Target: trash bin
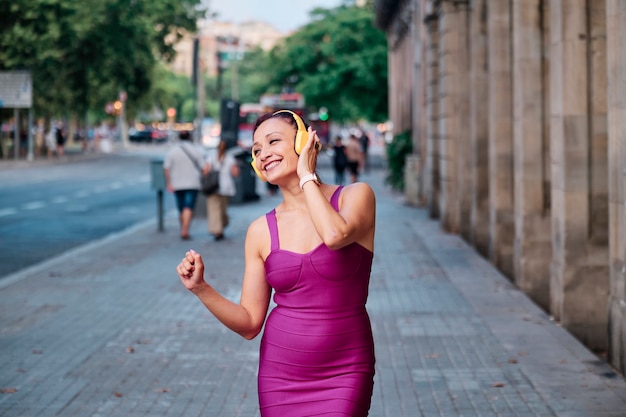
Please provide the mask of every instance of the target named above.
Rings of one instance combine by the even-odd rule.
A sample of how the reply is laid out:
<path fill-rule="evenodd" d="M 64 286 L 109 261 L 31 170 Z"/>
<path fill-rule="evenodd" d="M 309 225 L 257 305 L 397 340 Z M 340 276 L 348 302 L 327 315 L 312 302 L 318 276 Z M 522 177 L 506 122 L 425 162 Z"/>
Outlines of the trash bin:
<path fill-rule="evenodd" d="M 235 178 L 236 194 L 230 199 L 230 203 L 235 204 L 240 204 L 251 201 L 256 201 L 260 198 L 256 191 L 257 176 L 251 165 L 252 158 L 249 151 L 238 150 L 237 152 L 233 154 L 238 164 L 240 172 L 239 176 Z"/>

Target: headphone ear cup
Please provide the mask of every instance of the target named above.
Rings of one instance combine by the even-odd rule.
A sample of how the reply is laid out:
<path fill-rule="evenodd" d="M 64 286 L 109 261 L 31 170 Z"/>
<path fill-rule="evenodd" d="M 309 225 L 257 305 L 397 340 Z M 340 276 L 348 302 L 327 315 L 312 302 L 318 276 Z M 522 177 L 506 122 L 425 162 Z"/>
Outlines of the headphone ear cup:
<path fill-rule="evenodd" d="M 297 131 L 294 148 L 295 147 L 296 154 L 300 155 L 300 154 L 308 139 L 308 132 L 305 130 L 300 129 Z"/>
<path fill-rule="evenodd" d="M 308 132 L 306 126 L 304 122 L 300 116 L 294 112 L 290 110 L 280 110 L 273 113 L 275 115 L 279 113 L 287 113 L 291 115 L 295 121 L 297 126 L 297 130 L 295 139 L 294 144 L 294 150 L 299 156 L 308 139 Z"/>
<path fill-rule="evenodd" d="M 258 169 L 256 165 L 256 158 L 257 157 L 253 156 L 252 157 L 251 165 L 254 171 L 257 175 L 262 181 L 266 182 L 266 178 L 264 176 Z"/>

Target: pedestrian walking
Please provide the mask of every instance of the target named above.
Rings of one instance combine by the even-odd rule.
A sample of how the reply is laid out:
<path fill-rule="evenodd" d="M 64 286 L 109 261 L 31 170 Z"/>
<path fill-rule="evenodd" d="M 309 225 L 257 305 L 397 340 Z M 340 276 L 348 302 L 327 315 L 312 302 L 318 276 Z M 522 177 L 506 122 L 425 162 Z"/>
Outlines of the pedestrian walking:
<path fill-rule="evenodd" d="M 367 133 L 363 130 L 359 130 L 358 140 L 361 146 L 362 156 L 362 168 L 363 172 L 369 172 L 369 155 L 370 139 Z"/>
<path fill-rule="evenodd" d="M 207 196 L 207 216 L 209 233 L 213 234 L 215 240 L 218 241 L 224 239 L 224 229 L 229 225 L 228 207 L 230 198 L 236 195 L 236 186 L 234 178 L 239 176 L 240 171 L 237 162 L 232 154 L 227 152 L 227 141 L 221 140 L 217 148 L 217 153 L 208 162 L 209 169 L 219 171 L 219 190 L 215 193 Z"/>
<path fill-rule="evenodd" d="M 57 148 L 56 134 L 55 129 L 57 129 L 53 126 L 51 126 L 49 131 L 45 134 L 45 143 L 47 151 L 47 155 L 48 159 L 51 159 L 56 152 Z"/>
<path fill-rule="evenodd" d="M 343 185 L 345 180 L 345 172 L 347 164 L 347 160 L 345 152 L 345 147 L 342 143 L 342 139 L 340 135 L 336 135 L 333 146 L 333 165 L 335 173 L 335 183 L 339 185 Z"/>
<path fill-rule="evenodd" d="M 283 199 L 273 210 L 253 221 L 247 231 L 244 256 L 245 264 L 240 301 L 235 303 L 221 295 L 204 280 L 205 265 L 203 257 L 194 250 L 188 251 L 176 269 L 183 284 L 201 300 L 205 307 L 227 327 L 249 340 L 255 337 L 263 330 L 258 375 L 258 390 L 261 417 L 316 415 L 367 416 L 373 390 L 374 364 L 374 345 L 369 317 L 366 308 L 375 234 L 375 196 L 369 184 L 357 183 L 344 186 L 321 183 L 316 173 L 317 158 L 321 145 L 316 132 L 306 127 L 302 119 L 290 110 L 262 115 L 254 127 L 252 152 L 254 169 L 261 178 L 279 186 Z M 276 305 L 267 317 L 272 291 Z"/>
<path fill-rule="evenodd" d="M 355 134 L 351 134 L 348 142 L 345 148 L 345 152 L 347 160 L 347 169 L 350 174 L 351 178 L 351 182 L 354 183 L 358 181 L 360 171 L 362 166 L 363 160 L 363 155 L 361 145 L 358 140 Z"/>
<path fill-rule="evenodd" d="M 64 125 L 62 121 L 59 121 L 56 127 L 55 133 L 56 147 L 56 151 L 57 155 L 59 158 L 64 156 L 64 149 L 65 141 L 66 141 L 64 129 Z"/>
<path fill-rule="evenodd" d="M 200 180 L 201 172 L 208 172 L 208 167 L 204 160 L 203 150 L 191 143 L 191 134 L 187 131 L 181 131 L 179 135 L 180 144 L 171 148 L 164 160 L 164 173 L 168 192 L 170 192 L 174 194 L 179 215 L 180 235 L 181 239 L 186 240 L 190 239 L 189 229 L 191 224 L 195 207 L 197 196 L 201 185 Z"/>

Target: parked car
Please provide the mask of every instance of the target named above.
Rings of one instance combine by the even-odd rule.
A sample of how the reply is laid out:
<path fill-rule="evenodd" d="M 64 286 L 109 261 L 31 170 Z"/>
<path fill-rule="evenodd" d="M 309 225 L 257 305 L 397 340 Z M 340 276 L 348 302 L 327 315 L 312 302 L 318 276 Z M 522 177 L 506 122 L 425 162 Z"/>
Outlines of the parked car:
<path fill-rule="evenodd" d="M 159 130 L 148 127 L 143 129 L 129 128 L 129 139 L 131 142 L 146 143 L 154 143 L 166 141 L 168 136 L 166 131 Z"/>

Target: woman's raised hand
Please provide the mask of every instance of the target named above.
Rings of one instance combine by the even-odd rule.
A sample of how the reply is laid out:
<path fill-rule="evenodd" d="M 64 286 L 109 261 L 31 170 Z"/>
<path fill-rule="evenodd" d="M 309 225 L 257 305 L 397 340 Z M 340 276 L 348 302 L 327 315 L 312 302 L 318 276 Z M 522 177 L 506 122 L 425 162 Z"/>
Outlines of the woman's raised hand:
<path fill-rule="evenodd" d="M 185 256 L 177 266 L 176 270 L 184 286 L 190 291 L 195 292 L 205 285 L 206 285 L 204 278 L 204 264 L 201 255 L 192 249 L 185 253 Z"/>
<path fill-rule="evenodd" d="M 300 178 L 316 171 L 317 158 L 318 154 L 322 147 L 320 140 L 316 132 L 310 126 L 308 129 L 308 139 L 300 154 L 298 162 L 297 173 Z"/>

